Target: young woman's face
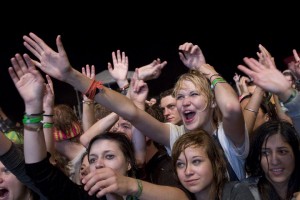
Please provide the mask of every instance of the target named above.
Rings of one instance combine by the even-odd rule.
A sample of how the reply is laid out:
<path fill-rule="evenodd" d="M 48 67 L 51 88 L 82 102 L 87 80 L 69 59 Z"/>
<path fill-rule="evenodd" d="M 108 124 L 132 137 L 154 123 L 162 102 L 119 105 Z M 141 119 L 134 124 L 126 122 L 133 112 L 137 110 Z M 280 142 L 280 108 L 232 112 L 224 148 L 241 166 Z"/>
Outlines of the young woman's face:
<path fill-rule="evenodd" d="M 129 163 L 126 159 L 122 151 L 116 142 L 111 140 L 105 140 L 98 140 L 94 142 L 90 150 L 89 155 L 89 160 L 90 170 L 94 172 L 97 168 L 108 167 L 123 175 L 127 175 L 127 171 L 130 170 L 131 167 Z"/>
<path fill-rule="evenodd" d="M 185 149 L 180 155 L 176 163 L 176 169 L 178 177 L 181 183 L 186 189 L 192 193 L 197 194 L 197 193 L 201 194 L 206 193 L 208 194 L 211 185 L 213 181 L 213 174 L 211 162 L 207 155 L 206 150 L 202 147 L 194 147 L 192 146 Z"/>
<path fill-rule="evenodd" d="M 183 88 L 181 88 L 178 92 L 176 96 L 176 103 L 177 109 L 185 126 L 188 130 L 194 130 L 200 127 L 204 127 L 210 120 L 208 116 L 207 115 L 210 109 L 207 102 L 207 98 L 202 94 L 200 93 L 192 82 L 188 81 L 183 81 Z"/>
<path fill-rule="evenodd" d="M 262 147 L 262 152 L 261 165 L 267 179 L 274 185 L 279 184 L 282 186 L 283 183 L 288 185 L 288 182 L 293 171 L 295 167 L 295 161 L 294 154 L 290 145 L 284 141 L 281 135 L 279 134 L 274 134 L 268 138 L 267 143 L 265 141 Z"/>
<path fill-rule="evenodd" d="M 6 168 L 2 163 L 1 161 L 0 164 L 0 199 L 10 200 L 21 199 L 29 199 L 30 195 L 30 193 L 29 189 L 18 180 L 15 175 L 14 175 L 9 171 Z"/>

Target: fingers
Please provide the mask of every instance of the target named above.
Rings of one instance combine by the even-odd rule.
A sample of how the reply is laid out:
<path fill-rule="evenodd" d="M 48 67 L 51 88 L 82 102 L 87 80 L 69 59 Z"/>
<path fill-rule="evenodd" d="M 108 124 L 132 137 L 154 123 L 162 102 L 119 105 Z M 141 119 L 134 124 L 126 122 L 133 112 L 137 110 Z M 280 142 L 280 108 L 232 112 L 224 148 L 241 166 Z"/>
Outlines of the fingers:
<path fill-rule="evenodd" d="M 46 75 L 47 85 L 49 85 L 50 89 L 51 89 L 51 93 L 54 94 L 54 89 L 52 80 L 49 75 Z"/>
<path fill-rule="evenodd" d="M 64 55 L 66 55 L 66 52 L 63 46 L 62 40 L 61 39 L 61 35 L 58 35 L 56 39 L 56 43 L 59 54 Z M 42 42 L 44 45 L 45 46 L 44 49 L 49 48 L 44 42 Z"/>
<path fill-rule="evenodd" d="M 11 63 L 16 75 L 19 79 L 24 75 L 24 73 L 19 65 L 18 61 L 17 60 L 14 56 L 12 59 L 11 57 Z"/>
<path fill-rule="evenodd" d="M 16 86 L 16 84 L 19 80 L 19 78 L 17 74 L 15 72 L 13 68 L 14 67 L 10 67 L 9 66 L 8 71 L 10 75 L 10 76 L 14 83 Z"/>

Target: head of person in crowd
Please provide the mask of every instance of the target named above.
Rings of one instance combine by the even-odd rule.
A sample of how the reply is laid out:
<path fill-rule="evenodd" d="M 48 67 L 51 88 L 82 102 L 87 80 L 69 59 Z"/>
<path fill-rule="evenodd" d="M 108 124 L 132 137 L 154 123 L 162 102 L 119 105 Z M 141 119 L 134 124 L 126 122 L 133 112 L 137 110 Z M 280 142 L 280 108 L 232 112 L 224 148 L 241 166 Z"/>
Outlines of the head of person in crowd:
<path fill-rule="evenodd" d="M 30 189 L 27 186 L 20 182 L 18 178 L 5 167 L 1 161 L 0 162 L 0 199 L 11 200 L 23 200 L 21 199 L 32 200 L 39 199 L 39 196 Z M 22 151 L 23 151 L 23 145 L 18 143 L 17 147 Z"/>
<path fill-rule="evenodd" d="M 216 199 L 221 197 L 222 193 L 222 189 L 228 180 L 226 164 L 220 150 L 217 146 L 214 140 L 208 133 L 203 130 L 199 129 L 199 130 L 190 131 L 178 138 L 178 140 L 176 141 L 172 150 L 172 156 L 174 168 L 181 183 L 186 189 L 197 197 L 202 197 L 202 199 Z"/>
<path fill-rule="evenodd" d="M 164 118 L 165 118 L 165 122 L 174 123 L 172 124 L 180 125 L 182 122 L 180 115 L 178 112 L 176 105 L 176 100 L 174 96 L 173 95 L 173 88 L 166 90 L 161 93 L 160 94 L 160 103 L 159 105 L 163 112 Z"/>
<path fill-rule="evenodd" d="M 82 129 L 81 124 L 79 120 L 73 110 L 69 105 L 65 104 L 59 104 L 54 106 L 53 122 L 54 128 L 54 138 L 56 142 L 58 142 L 66 140 L 70 140 L 75 142 L 79 142 L 79 137 L 82 133 Z"/>
<path fill-rule="evenodd" d="M 79 173 L 80 181 L 81 184 L 83 178 L 89 173 L 89 165 L 88 154 L 86 151 L 83 155 L 82 153 L 81 161 L 81 165 Z"/>
<path fill-rule="evenodd" d="M 288 70 L 285 70 L 282 72 L 285 77 L 290 83 L 292 88 L 296 88 L 296 83 L 297 79 L 295 75 L 291 70 L 287 69 Z"/>
<path fill-rule="evenodd" d="M 255 122 L 253 129 L 254 130 L 262 124 L 268 121 L 273 120 L 278 120 L 278 116 L 276 111 L 275 106 L 270 100 L 268 95 L 266 92 L 266 96 L 263 99 L 263 100 L 260 105 L 260 107 L 257 114 Z"/>
<path fill-rule="evenodd" d="M 94 112 L 95 118 L 97 121 L 105 117 L 111 113 L 112 112 L 105 107 L 100 104 L 96 103 L 94 107 Z"/>
<path fill-rule="evenodd" d="M 300 173 L 299 169 L 300 165 L 299 140 L 295 129 L 289 122 L 272 120 L 267 122 L 266 122 L 260 126 L 254 131 L 254 135 L 251 139 L 250 150 L 249 154 L 246 160 L 246 171 L 250 177 L 260 177 L 257 186 L 260 193 L 261 199 L 291 199 L 294 193 L 300 190 Z"/>
<path fill-rule="evenodd" d="M 176 106 L 184 125 L 187 130 L 194 130 L 198 128 L 204 128 L 212 125 L 215 129 L 218 125 L 219 120 L 220 121 L 222 116 L 220 111 L 216 103 L 213 91 L 211 89 L 211 85 L 209 81 L 200 71 L 191 70 L 187 73 L 181 75 L 175 85 L 174 90 L 174 95 L 176 99 Z"/>
<path fill-rule="evenodd" d="M 129 139 L 133 138 L 132 137 L 132 124 L 128 121 L 121 117 L 119 117 L 119 120 L 115 123 L 111 129 L 112 132 L 121 132 L 126 134 Z"/>
<path fill-rule="evenodd" d="M 99 168 L 108 167 L 123 175 L 134 176 L 136 175 L 136 171 L 137 169 L 135 159 L 134 150 L 131 142 L 127 136 L 123 133 L 119 132 L 106 132 L 96 136 L 91 140 L 87 149 L 88 154 L 88 158 L 90 169 L 90 171 L 94 171 Z"/>

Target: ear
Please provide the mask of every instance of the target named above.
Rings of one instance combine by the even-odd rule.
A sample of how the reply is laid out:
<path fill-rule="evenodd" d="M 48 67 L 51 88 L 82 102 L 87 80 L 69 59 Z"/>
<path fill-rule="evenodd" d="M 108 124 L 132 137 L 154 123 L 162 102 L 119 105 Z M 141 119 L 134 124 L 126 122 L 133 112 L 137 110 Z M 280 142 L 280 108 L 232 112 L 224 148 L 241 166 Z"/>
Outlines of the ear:
<path fill-rule="evenodd" d="M 217 105 L 215 99 L 211 105 L 211 108 L 215 108 Z"/>
<path fill-rule="evenodd" d="M 131 170 L 132 167 L 129 161 L 128 164 L 127 171 Z"/>
<path fill-rule="evenodd" d="M 265 114 L 264 117 L 264 121 L 266 122 L 270 120 L 269 114 Z"/>

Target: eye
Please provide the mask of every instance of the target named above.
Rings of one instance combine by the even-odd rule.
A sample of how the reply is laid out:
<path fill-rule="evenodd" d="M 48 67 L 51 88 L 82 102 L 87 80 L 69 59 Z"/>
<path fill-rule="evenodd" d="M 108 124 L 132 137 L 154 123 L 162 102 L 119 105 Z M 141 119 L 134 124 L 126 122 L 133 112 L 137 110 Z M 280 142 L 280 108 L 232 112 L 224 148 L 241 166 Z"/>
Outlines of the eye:
<path fill-rule="evenodd" d="M 95 163 L 96 159 L 94 158 L 90 158 L 89 161 L 90 164 Z"/>
<path fill-rule="evenodd" d="M 191 93 L 191 96 L 199 96 L 199 94 L 195 92 Z"/>
<path fill-rule="evenodd" d="M 3 172 L 6 174 L 10 174 L 11 173 L 8 169 L 4 168 Z"/>
<path fill-rule="evenodd" d="M 172 105 L 168 105 L 168 108 L 172 110 L 175 108 L 175 105 L 171 104 Z"/>
<path fill-rule="evenodd" d="M 281 155 L 285 155 L 289 152 L 287 150 L 281 149 L 283 150 L 279 150 L 279 152 Z"/>
<path fill-rule="evenodd" d="M 185 167 L 185 163 L 178 161 L 177 160 L 176 167 L 180 169 L 181 169 Z"/>
<path fill-rule="evenodd" d="M 177 95 L 176 98 L 176 100 L 180 100 L 183 99 L 184 96 L 182 95 Z"/>
<path fill-rule="evenodd" d="M 262 156 L 269 156 L 270 154 L 270 152 L 266 150 L 262 150 L 261 153 Z"/>
<path fill-rule="evenodd" d="M 195 161 L 194 159 L 192 163 L 195 165 L 199 165 L 201 162 L 201 160 L 197 159 Z"/>
<path fill-rule="evenodd" d="M 115 158 L 115 155 L 110 154 L 106 154 L 108 155 L 105 155 L 105 158 L 109 160 L 111 160 Z"/>
<path fill-rule="evenodd" d="M 125 129 L 131 129 L 131 125 L 127 124 L 124 124 L 123 127 Z"/>

